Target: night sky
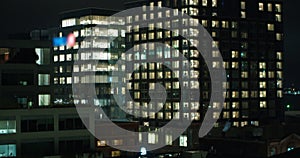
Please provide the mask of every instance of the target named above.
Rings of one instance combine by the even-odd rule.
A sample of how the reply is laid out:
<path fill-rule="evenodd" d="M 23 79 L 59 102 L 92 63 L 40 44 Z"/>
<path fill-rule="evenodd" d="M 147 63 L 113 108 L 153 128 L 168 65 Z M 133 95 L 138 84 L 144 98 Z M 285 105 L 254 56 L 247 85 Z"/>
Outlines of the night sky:
<path fill-rule="evenodd" d="M 1 25 L 0 34 L 0 39 L 5 39 L 8 34 L 12 34 L 28 32 L 34 29 L 39 29 L 44 28 L 55 27 L 59 26 L 58 15 L 60 12 L 68 10 L 90 7 L 108 8 L 115 9 L 123 9 L 122 2 L 124 0 L 24 0 L 2 0 L 0 3 L 0 20 L 1 18 L 0 27 Z M 295 45 L 300 45 L 300 32 L 298 29 L 300 26 L 298 21 L 300 20 L 300 14 L 298 13 L 300 4 L 300 0 L 284 0 L 284 18 L 285 40 L 285 65 L 284 63 L 285 73 L 285 87 L 290 86 L 291 83 L 295 83 L 295 85 L 300 89 L 300 52 Z"/>

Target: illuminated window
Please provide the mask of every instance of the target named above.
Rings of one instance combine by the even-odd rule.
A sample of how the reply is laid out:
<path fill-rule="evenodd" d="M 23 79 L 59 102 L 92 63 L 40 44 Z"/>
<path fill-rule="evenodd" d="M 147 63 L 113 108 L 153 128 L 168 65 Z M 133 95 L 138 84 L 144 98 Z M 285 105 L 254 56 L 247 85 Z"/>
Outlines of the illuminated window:
<path fill-rule="evenodd" d="M 259 82 L 259 88 L 264 88 L 262 89 L 266 88 L 266 82 Z"/>
<path fill-rule="evenodd" d="M 213 41 L 212 44 L 213 49 L 214 48 L 218 48 L 219 44 L 219 42 L 217 41 Z"/>
<path fill-rule="evenodd" d="M 233 122 L 233 125 L 231 126 L 238 127 L 239 127 L 239 122 Z"/>
<path fill-rule="evenodd" d="M 277 97 L 282 98 L 283 97 L 283 93 L 282 90 L 278 90 L 277 93 Z"/>
<path fill-rule="evenodd" d="M 157 119 L 163 119 L 163 113 L 162 112 L 158 112 L 157 115 Z"/>
<path fill-rule="evenodd" d="M 244 9 L 242 10 L 246 9 L 246 2 L 242 1 L 241 4 L 241 9 Z"/>
<path fill-rule="evenodd" d="M 239 54 L 239 52 L 237 51 L 231 51 L 232 57 L 233 58 L 238 58 Z"/>
<path fill-rule="evenodd" d="M 198 0 L 190 0 L 190 5 L 198 5 Z"/>
<path fill-rule="evenodd" d="M 237 91 L 232 91 L 232 98 L 238 98 L 239 96 L 239 92 Z"/>
<path fill-rule="evenodd" d="M 281 41 L 282 39 L 282 34 L 280 33 L 276 33 L 276 40 Z"/>
<path fill-rule="evenodd" d="M 278 79 L 282 79 L 283 78 L 282 73 L 282 71 L 277 71 L 277 77 Z"/>
<path fill-rule="evenodd" d="M 168 89 L 166 90 L 171 89 L 171 84 L 172 83 L 169 82 L 165 83 L 165 88 Z"/>
<path fill-rule="evenodd" d="M 74 65 L 73 68 L 74 73 L 75 72 L 79 72 L 79 66 L 78 65 Z"/>
<path fill-rule="evenodd" d="M 242 95 L 241 93 L 242 98 L 248 98 L 249 97 L 248 92 L 249 91 L 242 91 Z"/>
<path fill-rule="evenodd" d="M 220 108 L 220 103 L 218 102 L 213 102 L 213 108 Z"/>
<path fill-rule="evenodd" d="M 165 119 L 168 120 L 172 119 L 172 114 L 170 112 L 166 112 L 165 115 Z"/>
<path fill-rule="evenodd" d="M 259 74 L 259 78 L 266 78 L 266 72 L 264 71 L 260 71 Z"/>
<path fill-rule="evenodd" d="M 151 119 L 155 119 L 155 112 L 149 112 L 149 118 Z"/>
<path fill-rule="evenodd" d="M 150 10 L 153 10 L 154 8 L 154 2 L 151 2 L 150 5 Z"/>
<path fill-rule="evenodd" d="M 171 31 L 165 31 L 165 38 L 170 38 L 170 34 L 171 36 L 170 32 Z"/>
<path fill-rule="evenodd" d="M 143 20 L 147 20 L 147 14 L 143 14 Z"/>
<path fill-rule="evenodd" d="M 67 84 L 72 84 L 72 77 L 68 77 L 66 78 L 67 80 Z"/>
<path fill-rule="evenodd" d="M 259 62 L 259 69 L 266 69 L 266 63 L 264 62 Z"/>
<path fill-rule="evenodd" d="M 1 157 L 16 157 L 16 144 L 2 144 L 0 145 Z"/>
<path fill-rule="evenodd" d="M 187 140 L 187 136 L 185 135 L 181 135 L 179 138 L 179 146 L 183 147 L 187 147 L 187 143 L 188 145 Z"/>
<path fill-rule="evenodd" d="M 58 60 L 58 56 L 56 55 L 54 55 L 53 60 L 55 62 L 59 61 Z"/>
<path fill-rule="evenodd" d="M 238 69 L 239 67 L 239 63 L 237 62 L 233 62 L 231 63 L 232 65 L 232 69 Z"/>
<path fill-rule="evenodd" d="M 281 15 L 280 14 L 276 14 L 275 16 L 275 20 L 278 22 L 281 22 L 282 20 Z"/>
<path fill-rule="evenodd" d="M 260 2 L 259 5 L 259 11 L 263 11 L 264 9 L 264 4 Z"/>
<path fill-rule="evenodd" d="M 157 144 L 158 140 L 158 135 L 154 133 L 148 133 L 148 144 Z"/>
<path fill-rule="evenodd" d="M 80 81 L 78 76 L 74 76 L 74 83 L 79 83 L 79 81 Z"/>
<path fill-rule="evenodd" d="M 213 119 L 219 119 L 220 113 L 218 112 L 213 112 Z"/>
<path fill-rule="evenodd" d="M 50 85 L 50 75 L 48 74 L 38 74 L 38 84 L 39 86 L 43 86 Z"/>
<path fill-rule="evenodd" d="M 260 91 L 259 97 L 261 98 L 265 98 L 266 96 L 266 91 Z"/>
<path fill-rule="evenodd" d="M 207 0 L 202 0 L 202 6 L 207 6 L 208 3 Z"/>
<path fill-rule="evenodd" d="M 140 92 L 134 92 L 134 97 L 135 99 L 139 99 L 140 97 Z"/>
<path fill-rule="evenodd" d="M 66 61 L 72 61 L 72 54 L 67 54 L 66 57 Z"/>
<path fill-rule="evenodd" d="M 41 106 L 49 106 L 50 104 L 50 94 L 39 94 L 38 97 L 38 105 Z"/>
<path fill-rule="evenodd" d="M 237 29 L 237 22 L 233 21 L 231 24 L 232 29 Z"/>
<path fill-rule="evenodd" d="M 1 120 L 0 123 L 0 135 L 15 133 L 16 133 L 16 120 Z"/>
<path fill-rule="evenodd" d="M 245 11 L 241 11 L 241 18 L 246 18 L 246 12 Z"/>
<path fill-rule="evenodd" d="M 174 16 L 178 16 L 179 11 L 177 10 L 179 9 L 172 9 L 174 10 L 173 14 Z"/>
<path fill-rule="evenodd" d="M 230 85 L 229 82 L 223 82 L 223 89 L 229 89 L 230 86 L 228 85 Z"/>
<path fill-rule="evenodd" d="M 173 89 L 179 89 L 179 82 L 173 82 Z"/>
<path fill-rule="evenodd" d="M 183 113 L 183 118 L 187 120 L 189 120 L 189 113 Z"/>
<path fill-rule="evenodd" d="M 219 57 L 220 55 L 219 51 L 212 51 L 212 57 Z M 194 51 L 193 55 L 194 57 L 198 57 L 199 55 L 198 51 Z"/>
<path fill-rule="evenodd" d="M 79 47 L 79 43 L 77 42 L 75 42 L 75 46 L 74 44 L 73 49 L 78 49 Z M 75 60 L 75 59 L 74 58 L 74 60 Z"/>
<path fill-rule="evenodd" d="M 278 69 L 282 69 L 282 62 L 277 62 L 276 65 L 277 70 Z"/>
<path fill-rule="evenodd" d="M 274 24 L 267 24 L 267 30 L 270 31 L 274 31 Z"/>
<path fill-rule="evenodd" d="M 223 107 L 225 109 L 230 109 L 230 105 L 229 102 L 224 102 Z"/>
<path fill-rule="evenodd" d="M 147 6 L 145 5 L 143 5 L 142 8 L 143 11 L 146 11 Z"/>
<path fill-rule="evenodd" d="M 294 147 L 288 147 L 287 150 L 288 151 L 294 150 Z"/>
<path fill-rule="evenodd" d="M 59 60 L 60 62 L 65 61 L 65 56 L 66 55 L 62 54 L 60 55 L 59 56 Z"/>
<path fill-rule="evenodd" d="M 70 18 L 72 19 L 66 19 L 62 20 L 62 27 L 67 27 L 76 25 L 76 19 L 74 18 Z"/>
<path fill-rule="evenodd" d="M 170 17 L 170 10 L 167 10 L 165 13 L 166 17 Z"/>
<path fill-rule="evenodd" d="M 190 15 L 195 16 L 199 15 L 198 14 L 198 9 L 196 8 L 190 8 Z"/>
<path fill-rule="evenodd" d="M 56 77 L 55 77 L 53 82 L 55 83 L 53 84 L 59 84 L 58 78 Z"/>
<path fill-rule="evenodd" d="M 166 134 L 165 137 L 165 141 L 166 145 L 172 145 L 172 134 Z"/>
<path fill-rule="evenodd" d="M 63 66 L 60 66 L 59 68 L 59 72 L 62 73 L 64 72 L 64 70 Z"/>
<path fill-rule="evenodd" d="M 98 147 L 102 146 L 106 146 L 106 141 L 104 140 L 99 140 L 97 141 L 97 145 Z"/>
<path fill-rule="evenodd" d="M 281 4 L 275 4 L 275 11 L 277 12 L 281 12 Z"/>
<path fill-rule="evenodd" d="M 112 143 L 114 145 L 123 145 L 123 140 L 121 139 L 117 139 L 119 140 L 113 140 Z"/>
<path fill-rule="evenodd" d="M 146 33 L 142 33 L 141 35 L 142 39 L 141 37 L 142 40 L 147 40 L 147 36 Z"/>
<path fill-rule="evenodd" d="M 244 78 L 248 78 L 248 72 L 246 71 L 242 71 L 241 73 L 241 77 Z"/>
<path fill-rule="evenodd" d="M 135 19 L 134 17 L 135 21 L 139 21 L 139 15 L 135 15 Z"/>
<path fill-rule="evenodd" d="M 162 6 L 162 2 L 160 0 L 157 5 L 160 9 Z"/>
<path fill-rule="evenodd" d="M 232 114 L 232 118 L 239 118 L 239 112 L 237 111 L 233 111 Z"/>
<path fill-rule="evenodd" d="M 132 16 L 127 16 L 126 19 L 127 23 L 132 23 Z"/>
<path fill-rule="evenodd" d="M 239 102 L 232 102 L 232 108 L 235 109 L 239 109 Z"/>
<path fill-rule="evenodd" d="M 272 12 L 272 4 L 270 3 L 268 3 L 268 11 L 271 12 Z"/>
<path fill-rule="evenodd" d="M 150 19 L 154 19 L 154 13 L 151 13 L 150 15 Z"/>
<path fill-rule="evenodd" d="M 119 151 L 112 151 L 111 153 L 112 157 L 119 157 L 121 154 L 121 152 Z"/>
<path fill-rule="evenodd" d="M 223 92 L 223 97 L 225 98 L 229 98 L 229 92 Z M 208 98 L 207 96 L 206 100 Z"/>
<path fill-rule="evenodd" d="M 267 108 L 267 102 L 265 101 L 260 101 L 260 108 Z"/>
<path fill-rule="evenodd" d="M 225 119 L 230 118 L 229 112 L 225 112 L 224 110 L 223 115 L 224 120 Z"/>
<path fill-rule="evenodd" d="M 212 33 L 212 37 L 217 37 L 217 34 L 214 30 Z M 204 27 L 206 27 L 205 25 Z"/>
<path fill-rule="evenodd" d="M 203 27 L 207 27 L 208 25 L 207 20 L 202 20 L 201 23 L 203 26 Z"/>
<path fill-rule="evenodd" d="M 212 7 L 217 7 L 217 0 L 212 0 Z"/>
<path fill-rule="evenodd" d="M 157 74 L 157 78 L 163 78 L 163 73 L 162 72 L 158 72 Z"/>
<path fill-rule="evenodd" d="M 212 67 L 215 68 L 219 68 L 220 67 L 220 63 L 218 62 L 213 61 L 212 63 Z"/>
<path fill-rule="evenodd" d="M 139 89 L 139 83 L 134 83 L 134 89 L 137 90 Z"/>
<path fill-rule="evenodd" d="M 227 21 L 222 21 L 222 28 L 229 28 L 229 22 Z"/>
<path fill-rule="evenodd" d="M 219 26 L 219 21 L 213 20 L 212 23 L 212 27 L 214 28 L 218 28 Z"/>
<path fill-rule="evenodd" d="M 178 102 L 174 102 L 173 105 L 173 110 L 179 110 L 179 103 Z"/>

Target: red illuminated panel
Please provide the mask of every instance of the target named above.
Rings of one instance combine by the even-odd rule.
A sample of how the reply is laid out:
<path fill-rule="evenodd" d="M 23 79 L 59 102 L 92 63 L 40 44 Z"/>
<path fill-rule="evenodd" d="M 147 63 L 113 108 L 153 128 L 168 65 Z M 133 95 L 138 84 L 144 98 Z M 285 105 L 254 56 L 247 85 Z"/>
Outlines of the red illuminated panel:
<path fill-rule="evenodd" d="M 76 39 L 74 34 L 72 33 L 70 33 L 67 38 L 67 44 L 69 47 L 73 47 L 75 45 Z"/>

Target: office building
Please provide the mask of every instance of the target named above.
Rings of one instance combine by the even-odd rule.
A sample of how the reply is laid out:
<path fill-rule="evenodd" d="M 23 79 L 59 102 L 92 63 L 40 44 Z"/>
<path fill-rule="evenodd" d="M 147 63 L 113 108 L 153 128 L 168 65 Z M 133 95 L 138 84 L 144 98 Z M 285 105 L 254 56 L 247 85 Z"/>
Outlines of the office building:
<path fill-rule="evenodd" d="M 52 32 L 52 38 L 67 38 L 69 35 L 74 36 L 74 45 L 64 44 L 56 44 L 52 49 L 52 64 L 54 68 L 53 75 L 54 96 L 52 102 L 57 105 L 86 105 L 84 104 L 94 105 L 105 109 L 109 116 L 116 119 L 125 117 L 125 114 L 119 113 L 115 106 L 116 104 L 112 96 L 115 90 L 110 88 L 110 83 L 112 82 L 111 71 L 119 68 L 113 66 L 121 56 L 125 49 L 124 39 L 125 37 L 125 32 L 120 28 L 125 24 L 125 20 L 121 17 L 112 19 L 106 19 L 111 15 L 117 12 L 112 10 L 91 8 L 76 10 L 61 13 L 60 18 L 61 22 L 61 26 Z M 88 98 L 80 98 L 77 96 L 73 96 L 72 84 L 95 84 L 95 88 L 98 99 L 88 102 Z M 113 43 L 108 42 L 111 38 L 115 38 Z M 81 61 L 81 63 L 76 63 L 76 61 Z"/>
<path fill-rule="evenodd" d="M 181 52 L 190 60 L 193 71 L 188 72 L 189 77 L 197 77 L 200 84 L 189 83 L 191 88 L 194 86 L 199 87 L 201 95 L 199 103 L 194 103 L 190 105 L 179 105 L 178 101 L 179 95 L 176 96 L 178 89 L 178 83 L 175 79 L 179 77 L 178 73 L 173 71 L 165 70 L 162 65 L 154 63 L 148 63 L 147 68 L 135 73 L 135 77 L 131 81 L 133 86 L 129 89 L 134 92 L 135 103 L 142 106 L 147 98 L 142 89 L 148 87 L 143 85 L 142 80 L 151 86 L 152 78 L 156 81 L 162 81 L 168 91 L 172 92 L 174 96 L 163 105 L 162 103 L 163 110 L 154 115 L 151 114 L 151 106 L 148 110 L 141 121 L 148 125 L 149 124 L 155 126 L 179 117 L 183 117 L 197 121 L 203 120 L 206 109 L 210 106 L 218 107 L 223 105 L 223 109 L 218 122 L 215 126 L 222 126 L 222 122 L 231 121 L 233 126 L 240 127 L 248 125 L 258 126 L 283 119 L 283 108 L 281 105 L 281 99 L 283 95 L 282 78 L 283 80 L 283 43 L 282 4 L 281 0 L 270 1 L 266 0 L 175 0 L 140 0 L 142 1 L 128 2 L 125 4 L 126 8 L 141 7 L 144 12 L 142 15 L 134 15 L 126 17 L 126 25 L 129 32 L 126 37 L 127 49 L 139 44 L 141 48 L 134 50 L 138 57 L 131 58 L 137 62 L 142 62 L 144 58 L 149 57 L 142 54 L 143 49 L 148 48 L 148 55 L 152 51 L 156 52 L 156 58 L 162 58 L 175 66 L 179 67 L 184 64 L 175 57 L 171 56 L 170 50 L 162 50 L 146 42 L 161 42 Z M 201 52 L 198 52 L 194 46 L 205 42 L 200 40 L 196 27 L 197 23 L 205 27 L 213 38 L 212 47 L 218 47 L 225 62 L 212 62 L 212 67 L 225 67 L 227 82 L 222 83 L 223 88 L 227 90 L 224 94 L 225 98 L 225 103 L 214 103 L 214 105 L 209 105 L 211 83 L 209 73 L 201 56 Z M 160 12 L 156 10 L 152 11 L 153 7 L 166 7 L 173 8 L 173 11 Z M 181 18 L 179 12 L 185 13 L 195 19 L 189 20 Z M 188 108 L 191 113 L 179 114 L 180 108 Z M 188 41 L 182 38 L 181 34 L 188 35 L 193 41 Z M 144 113 L 137 108 L 129 103 L 128 106 L 134 110 Z M 147 23 L 148 28 L 140 28 L 141 23 Z M 162 26 L 171 28 L 175 31 L 160 29 Z M 217 53 L 212 52 L 211 55 L 217 57 Z M 218 113 L 214 116 L 218 119 Z"/>

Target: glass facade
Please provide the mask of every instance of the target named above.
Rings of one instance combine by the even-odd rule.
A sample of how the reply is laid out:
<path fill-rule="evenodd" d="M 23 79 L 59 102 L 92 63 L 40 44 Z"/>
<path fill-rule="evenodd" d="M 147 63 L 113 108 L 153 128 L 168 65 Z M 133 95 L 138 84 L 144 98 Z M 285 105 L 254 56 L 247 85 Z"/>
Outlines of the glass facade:
<path fill-rule="evenodd" d="M 53 103 L 57 105 L 82 105 L 91 104 L 99 107 L 103 107 L 110 117 L 115 118 L 125 117 L 124 114 L 121 114 L 118 109 L 112 95 L 116 93 L 117 89 L 112 89 L 110 85 L 113 82 L 118 82 L 122 80 L 111 76 L 111 72 L 122 68 L 114 65 L 125 51 L 125 30 L 121 28 L 125 26 L 125 19 L 122 17 L 109 17 L 105 11 L 105 10 L 100 13 L 96 10 L 91 9 L 91 12 L 81 13 L 75 13 L 71 15 L 76 18 L 70 18 L 62 19 L 63 26 L 54 32 L 55 36 L 62 37 L 72 34 L 75 36 L 75 44 L 73 47 L 65 46 L 53 47 L 52 52 L 52 62 L 54 66 L 54 73 L 52 79 L 52 81 L 56 87 L 54 90 L 54 96 L 51 98 Z M 94 84 L 97 97 L 91 101 L 87 98 L 73 95 L 72 88 L 72 84 Z M 116 12 L 108 11 L 112 14 Z M 112 41 L 109 41 L 113 38 L 116 38 Z"/>

